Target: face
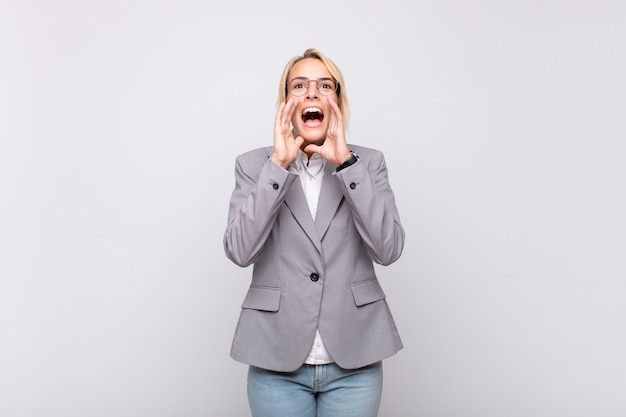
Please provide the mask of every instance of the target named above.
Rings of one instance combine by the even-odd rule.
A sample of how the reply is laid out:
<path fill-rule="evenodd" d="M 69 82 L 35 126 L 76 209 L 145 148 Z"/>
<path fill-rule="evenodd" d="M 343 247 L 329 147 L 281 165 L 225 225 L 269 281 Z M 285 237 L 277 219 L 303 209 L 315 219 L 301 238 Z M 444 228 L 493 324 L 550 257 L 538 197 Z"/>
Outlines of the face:
<path fill-rule="evenodd" d="M 335 91 L 326 96 L 318 91 L 318 85 L 327 92 L 329 84 L 334 87 L 334 80 L 324 64 L 319 60 L 312 58 L 306 58 L 297 62 L 291 69 L 287 78 L 288 82 L 301 78 L 306 80 L 297 83 L 299 88 L 306 90 L 302 96 L 296 98 L 292 93 L 292 88 L 288 87 L 288 100 L 295 97 L 298 101 L 292 120 L 295 135 L 304 137 L 305 142 L 304 146 L 309 143 L 322 144 L 326 138 L 328 128 L 332 115 L 332 111 L 329 104 L 329 100 L 333 100 L 338 103 Z M 306 79 L 311 80 L 307 86 Z"/>

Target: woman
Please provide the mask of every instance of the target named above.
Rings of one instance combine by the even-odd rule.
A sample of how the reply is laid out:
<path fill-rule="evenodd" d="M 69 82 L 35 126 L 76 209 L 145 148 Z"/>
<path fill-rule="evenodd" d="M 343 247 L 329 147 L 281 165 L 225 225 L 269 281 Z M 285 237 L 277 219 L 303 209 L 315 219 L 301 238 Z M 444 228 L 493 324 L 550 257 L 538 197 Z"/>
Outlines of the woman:
<path fill-rule="evenodd" d="M 388 180 L 384 157 L 380 151 L 346 143 L 345 130 L 349 110 L 343 78 L 336 65 L 319 51 L 310 49 L 287 62 L 279 86 L 279 103 L 274 123 L 274 146 L 255 149 L 237 157 L 235 170 L 236 184 L 231 198 L 224 244 L 226 256 L 242 268 L 254 263 L 251 284 L 245 297 L 232 344 L 231 357 L 250 366 L 248 376 L 248 397 L 253 417 L 375 417 L 378 413 L 382 389 L 382 360 L 398 352 L 402 344 L 372 263 L 387 265 L 398 259 L 403 249 L 404 233 Z"/>

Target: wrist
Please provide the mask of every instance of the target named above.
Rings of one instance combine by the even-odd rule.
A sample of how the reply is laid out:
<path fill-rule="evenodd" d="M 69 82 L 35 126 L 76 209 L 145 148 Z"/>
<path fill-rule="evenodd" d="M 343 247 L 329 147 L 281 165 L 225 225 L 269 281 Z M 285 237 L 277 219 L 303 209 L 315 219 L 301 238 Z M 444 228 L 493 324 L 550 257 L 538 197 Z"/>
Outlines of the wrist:
<path fill-rule="evenodd" d="M 358 161 L 359 159 L 358 155 L 352 151 L 350 151 L 350 155 L 343 163 L 338 166 L 337 167 L 335 171 L 338 172 L 352 165 Z"/>
<path fill-rule="evenodd" d="M 280 167 L 286 170 L 289 167 L 290 163 L 283 161 L 279 158 L 278 158 L 274 155 L 273 154 L 270 158 L 272 161 L 273 162 Z"/>

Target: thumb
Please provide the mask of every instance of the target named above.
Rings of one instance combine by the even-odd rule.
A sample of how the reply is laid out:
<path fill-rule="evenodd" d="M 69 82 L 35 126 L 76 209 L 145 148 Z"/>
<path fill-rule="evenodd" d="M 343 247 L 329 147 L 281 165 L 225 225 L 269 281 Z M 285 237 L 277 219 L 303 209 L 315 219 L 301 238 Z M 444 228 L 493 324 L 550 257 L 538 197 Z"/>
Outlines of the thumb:
<path fill-rule="evenodd" d="M 308 144 L 304 149 L 304 150 L 307 154 L 308 152 L 320 154 L 321 150 L 321 146 L 314 144 Z"/>

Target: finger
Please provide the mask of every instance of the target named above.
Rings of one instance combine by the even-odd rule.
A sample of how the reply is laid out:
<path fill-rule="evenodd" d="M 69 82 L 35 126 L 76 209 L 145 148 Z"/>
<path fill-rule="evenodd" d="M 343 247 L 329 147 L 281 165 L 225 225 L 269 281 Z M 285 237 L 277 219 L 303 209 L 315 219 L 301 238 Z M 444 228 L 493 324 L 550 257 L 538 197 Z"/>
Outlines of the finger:
<path fill-rule="evenodd" d="M 340 109 L 338 104 L 333 100 L 328 100 L 333 113 L 338 119 L 342 120 L 343 116 L 342 115 L 341 109 Z"/>
<path fill-rule="evenodd" d="M 333 136 L 339 134 L 340 134 L 339 130 L 343 130 L 343 120 L 341 112 L 339 108 L 335 102 L 331 100 L 329 100 L 331 110 L 330 114 L 329 129 L 329 133 L 328 131 L 329 136 Z"/>
<path fill-rule="evenodd" d="M 289 129 L 292 116 L 295 110 L 295 102 L 294 98 L 292 98 L 287 101 L 283 110 L 281 121 L 281 123 L 285 129 Z"/>
<path fill-rule="evenodd" d="M 283 115 L 286 104 L 285 102 L 281 102 L 279 106 L 275 115 L 275 119 L 274 123 L 275 131 L 279 129 L 282 126 L 283 122 L 282 124 Z"/>
<path fill-rule="evenodd" d="M 285 108 L 286 104 L 286 102 L 282 102 L 280 103 L 275 115 L 275 120 L 279 120 L 281 118 Z"/>
<path fill-rule="evenodd" d="M 321 154 L 321 146 L 314 144 L 308 144 L 304 149 L 304 151 L 308 153 L 309 152 L 320 154 Z"/>
<path fill-rule="evenodd" d="M 302 145 L 304 141 L 304 138 L 301 136 L 297 136 L 294 140 L 294 145 L 299 149 Z"/>

